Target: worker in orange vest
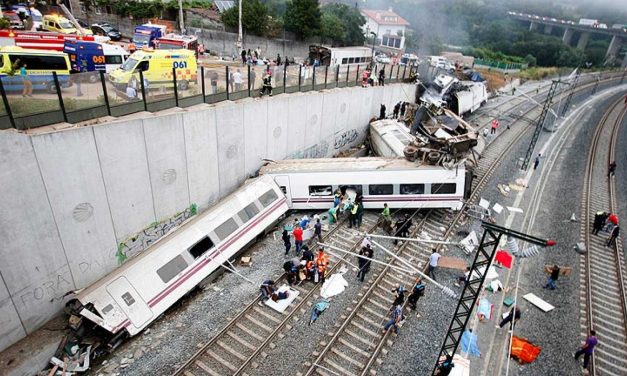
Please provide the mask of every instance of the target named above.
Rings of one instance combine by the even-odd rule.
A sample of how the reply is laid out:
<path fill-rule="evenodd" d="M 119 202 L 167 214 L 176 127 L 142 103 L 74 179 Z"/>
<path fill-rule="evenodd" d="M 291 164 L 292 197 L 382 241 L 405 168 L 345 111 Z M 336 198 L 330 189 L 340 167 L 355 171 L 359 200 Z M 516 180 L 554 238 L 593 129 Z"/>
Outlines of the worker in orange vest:
<path fill-rule="evenodd" d="M 319 277 L 319 280 L 324 284 L 326 271 L 329 264 L 329 259 L 327 255 L 325 253 L 323 248 L 319 248 L 318 253 L 318 254 L 315 261 Z"/>

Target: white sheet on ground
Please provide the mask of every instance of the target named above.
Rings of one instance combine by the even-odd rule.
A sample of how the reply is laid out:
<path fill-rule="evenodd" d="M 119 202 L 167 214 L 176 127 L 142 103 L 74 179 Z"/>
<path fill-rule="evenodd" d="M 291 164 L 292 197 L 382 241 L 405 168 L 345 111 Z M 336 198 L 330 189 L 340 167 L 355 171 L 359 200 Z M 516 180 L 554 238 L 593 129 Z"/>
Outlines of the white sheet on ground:
<path fill-rule="evenodd" d="M 338 295 L 343 292 L 348 285 L 347 281 L 344 279 L 343 275 L 339 273 L 335 273 L 329 278 L 327 278 L 321 289 L 320 296 L 327 299 L 333 296 Z"/>
<path fill-rule="evenodd" d="M 534 294 L 533 293 L 529 293 L 525 295 L 522 297 L 540 309 L 545 312 L 548 312 L 554 309 L 555 307 L 540 298 Z"/>
<path fill-rule="evenodd" d="M 288 285 L 284 284 L 277 290 L 277 294 L 279 292 L 289 291 L 289 296 L 285 299 L 276 301 L 276 302 L 271 299 L 267 299 L 265 302 L 266 305 L 275 310 L 281 313 L 283 313 L 287 308 L 296 298 L 299 294 L 299 290 L 291 289 Z"/>
<path fill-rule="evenodd" d="M 481 197 L 479 204 L 479 206 L 485 209 L 489 209 L 490 205 L 490 203 L 489 201 L 482 198 Z"/>
<path fill-rule="evenodd" d="M 472 253 L 474 250 L 478 245 L 478 239 L 475 231 L 471 231 L 467 237 L 460 241 L 460 243 L 463 247 L 465 249 L 466 253 Z"/>
<path fill-rule="evenodd" d="M 470 376 L 470 360 L 462 357 L 456 353 L 453 358 L 454 367 L 449 375 L 452 376 Z"/>
<path fill-rule="evenodd" d="M 490 266 L 489 270 L 488 268 L 488 273 L 486 277 L 488 279 L 494 279 L 500 277 L 493 266 Z M 472 279 L 479 278 L 478 274 L 475 272 L 473 272 L 472 277 Z M 485 266 L 480 268 L 479 267 L 479 271 L 482 275 L 485 271 Z"/>

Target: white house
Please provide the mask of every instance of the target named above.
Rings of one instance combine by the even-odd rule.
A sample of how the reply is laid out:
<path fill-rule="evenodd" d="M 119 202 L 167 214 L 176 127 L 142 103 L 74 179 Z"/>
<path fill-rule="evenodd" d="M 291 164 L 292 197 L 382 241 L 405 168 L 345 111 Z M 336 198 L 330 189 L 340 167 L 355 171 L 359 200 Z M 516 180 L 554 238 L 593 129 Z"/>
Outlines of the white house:
<path fill-rule="evenodd" d="M 405 37 L 406 27 L 410 23 L 395 13 L 390 9 L 386 10 L 373 10 L 365 9 L 361 10 L 362 15 L 366 18 L 366 23 L 363 27 L 364 32 L 368 38 L 371 33 L 375 33 L 377 37 L 376 45 L 377 49 L 387 52 L 393 55 L 398 55 L 404 53 L 405 43 Z"/>

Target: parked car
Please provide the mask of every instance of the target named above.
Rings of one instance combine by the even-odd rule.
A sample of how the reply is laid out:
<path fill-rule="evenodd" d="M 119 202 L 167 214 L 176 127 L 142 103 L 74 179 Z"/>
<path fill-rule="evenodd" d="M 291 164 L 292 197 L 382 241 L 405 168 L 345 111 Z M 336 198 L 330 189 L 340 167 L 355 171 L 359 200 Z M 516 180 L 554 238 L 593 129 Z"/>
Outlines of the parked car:
<path fill-rule="evenodd" d="M 11 29 L 15 29 L 24 30 L 24 25 L 22 21 L 18 15 L 15 11 L 4 11 L 3 13 L 3 17 L 9 20 Z"/>
<path fill-rule="evenodd" d="M 121 33 L 115 28 L 107 23 L 99 23 L 91 25 L 91 29 L 94 35 L 98 35 L 110 37 L 109 38 L 114 41 L 118 41 L 121 40 Z"/>
<path fill-rule="evenodd" d="M 375 61 L 378 63 L 384 64 L 388 64 L 391 63 L 391 59 L 386 55 L 384 54 L 380 54 L 375 57 Z"/>

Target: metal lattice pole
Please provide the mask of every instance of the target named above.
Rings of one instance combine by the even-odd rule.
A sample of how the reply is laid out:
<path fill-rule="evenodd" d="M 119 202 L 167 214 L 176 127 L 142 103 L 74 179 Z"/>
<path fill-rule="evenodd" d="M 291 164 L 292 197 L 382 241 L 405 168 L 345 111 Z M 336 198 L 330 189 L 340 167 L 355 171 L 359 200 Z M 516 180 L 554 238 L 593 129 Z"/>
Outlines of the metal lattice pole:
<path fill-rule="evenodd" d="M 433 370 L 432 375 L 436 375 L 438 368 L 446 358 L 447 355 L 453 357 L 458 347 L 479 295 L 496 251 L 499 247 L 500 238 L 504 235 L 509 236 L 534 244 L 542 246 L 552 246 L 556 242 L 535 237 L 500 226 L 485 222 L 481 222 L 484 232 L 472 265 L 468 280 L 465 284 L 455 312 L 441 348 Z"/>
<path fill-rule="evenodd" d="M 554 96 L 557 88 L 561 81 L 553 81 L 550 88 L 541 113 L 537 121 L 535 130 L 532 136 L 531 142 L 529 146 L 522 164 L 521 169 L 525 170 L 528 168 L 536 143 L 538 139 L 547 115 L 551 108 Z"/>
<path fill-rule="evenodd" d="M 565 102 L 563 109 L 562 108 L 561 116 L 564 116 L 567 111 L 569 107 L 576 88 L 578 82 L 579 76 L 580 76 L 578 71 L 571 84 L 571 89 L 569 94 Z"/>

